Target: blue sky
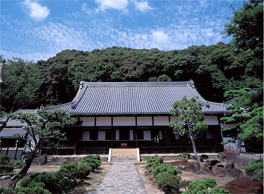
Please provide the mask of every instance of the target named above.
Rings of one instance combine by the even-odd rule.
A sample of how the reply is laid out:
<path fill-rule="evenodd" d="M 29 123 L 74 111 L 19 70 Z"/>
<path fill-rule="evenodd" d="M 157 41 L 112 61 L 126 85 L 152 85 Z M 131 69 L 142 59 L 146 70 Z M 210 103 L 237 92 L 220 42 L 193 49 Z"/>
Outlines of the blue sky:
<path fill-rule="evenodd" d="M 228 18 L 233 18 L 233 12 L 230 6 L 231 5 L 236 9 L 243 7 L 243 0 L 148 0 L 52 0 L 0 0 L 0 33 L 0 55 L 6 58 L 18 57 L 24 59 L 37 61 L 42 59 L 45 60 L 59 52 L 66 49 L 74 49 L 88 51 L 115 46 L 137 48 L 157 48 L 165 51 L 170 50 L 187 48 L 192 45 L 212 45 L 221 41 L 226 43 L 230 41 L 230 38 L 223 38 L 224 25 L 228 23 Z"/>

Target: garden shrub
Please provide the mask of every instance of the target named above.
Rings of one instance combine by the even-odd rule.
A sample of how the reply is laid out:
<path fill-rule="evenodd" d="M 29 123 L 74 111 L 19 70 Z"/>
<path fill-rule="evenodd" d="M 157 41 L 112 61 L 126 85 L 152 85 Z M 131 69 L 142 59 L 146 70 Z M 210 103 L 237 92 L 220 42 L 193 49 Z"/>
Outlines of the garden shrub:
<path fill-rule="evenodd" d="M 48 190 L 43 188 L 44 187 L 37 186 L 32 188 L 24 187 L 20 187 L 16 189 L 15 190 L 16 194 L 48 194 L 52 193 Z"/>
<path fill-rule="evenodd" d="M 16 168 L 22 168 L 22 167 L 24 163 L 22 159 L 15 159 L 11 160 L 8 164 L 14 166 Z"/>
<path fill-rule="evenodd" d="M 39 189 L 39 193 L 51 193 L 49 192 L 56 193 L 61 193 L 68 189 L 71 182 L 69 178 L 64 177 L 64 173 L 62 173 L 58 171 L 59 172 L 51 173 L 36 173 L 35 175 L 31 175 L 30 177 L 23 179 L 21 183 L 18 191 L 22 193 L 26 192 L 31 194 L 32 193 L 33 194 L 36 189 L 37 188 L 41 188 L 43 189 Z"/>
<path fill-rule="evenodd" d="M 254 181 L 261 179 L 263 179 L 263 160 L 251 160 L 249 165 L 245 167 L 245 170 L 250 171 L 257 171 L 257 173 L 253 176 L 250 178 Z"/>
<path fill-rule="evenodd" d="M 188 161 L 188 158 L 189 160 L 191 155 L 187 153 L 181 153 L 183 154 L 179 154 L 178 157 L 180 157 L 182 161 Z"/>
<path fill-rule="evenodd" d="M 157 182 L 158 188 L 164 192 L 165 194 L 178 193 L 179 193 L 179 181 L 177 177 L 177 176 L 170 174 L 166 172 L 165 172 L 158 174 Z"/>
<path fill-rule="evenodd" d="M 14 191 L 11 189 L 4 189 L 2 194 L 14 194 Z"/>
<path fill-rule="evenodd" d="M 188 188 L 190 181 L 189 181 L 184 180 L 179 183 L 179 188 L 184 188 L 187 192 Z"/>
<path fill-rule="evenodd" d="M 148 157 L 146 166 L 145 166 L 147 170 L 149 170 L 150 173 L 152 170 L 153 169 L 157 166 L 163 163 L 163 158 L 158 156 L 159 155 L 154 155 L 156 156 L 152 156 Z"/>
<path fill-rule="evenodd" d="M 70 162 L 68 163 L 64 163 L 61 167 L 59 171 L 60 171 L 66 176 L 71 179 L 81 178 L 85 178 L 86 177 L 90 174 L 90 170 L 89 166 L 86 165 L 82 163 L 78 164 L 77 162 Z"/>
<path fill-rule="evenodd" d="M 99 155 L 89 155 L 83 158 L 85 159 L 81 162 L 84 163 L 90 164 L 88 163 L 93 163 L 96 165 L 96 169 L 97 168 L 102 165 L 101 164 L 102 160 L 101 162 L 100 157 Z"/>
<path fill-rule="evenodd" d="M 93 173 L 94 171 L 95 173 L 96 164 L 94 163 L 88 163 L 88 165 Z"/>
<path fill-rule="evenodd" d="M 223 188 L 213 188 L 217 186 L 217 183 L 215 179 L 213 178 L 207 178 L 209 179 L 197 180 L 193 181 L 189 183 L 188 190 L 188 191 L 181 193 L 184 194 L 194 194 L 201 193 L 208 194 L 215 193 L 213 194 L 220 193 L 228 194 L 229 192 Z M 211 191 L 208 190 L 210 187 Z"/>
<path fill-rule="evenodd" d="M 14 167 L 10 165 L 0 165 L 0 173 L 12 173 L 14 169 Z"/>
<path fill-rule="evenodd" d="M 181 171 L 171 164 L 162 164 L 160 165 L 155 167 L 152 171 L 152 172 L 155 178 L 159 173 L 166 172 L 173 175 L 177 176 L 178 174 L 182 173 Z"/>
<path fill-rule="evenodd" d="M 0 165 L 8 165 L 8 163 L 9 163 L 11 159 L 7 156 L 0 156 Z"/>

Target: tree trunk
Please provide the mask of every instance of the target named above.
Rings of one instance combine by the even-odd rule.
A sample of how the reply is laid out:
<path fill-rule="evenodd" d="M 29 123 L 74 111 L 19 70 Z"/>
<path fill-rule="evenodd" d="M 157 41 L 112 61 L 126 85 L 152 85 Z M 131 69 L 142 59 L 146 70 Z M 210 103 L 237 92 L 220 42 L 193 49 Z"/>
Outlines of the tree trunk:
<path fill-rule="evenodd" d="M 9 189 L 15 189 L 17 182 L 21 179 L 26 175 L 29 168 L 30 168 L 31 164 L 33 161 L 35 157 L 36 156 L 30 156 L 30 157 L 26 162 L 24 166 L 22 168 L 19 173 L 15 174 L 11 179 L 8 186 Z"/>
<path fill-rule="evenodd" d="M 196 146 L 195 141 L 192 135 L 190 135 L 191 142 L 192 142 L 193 151 L 195 155 L 196 157 L 197 155 Z"/>

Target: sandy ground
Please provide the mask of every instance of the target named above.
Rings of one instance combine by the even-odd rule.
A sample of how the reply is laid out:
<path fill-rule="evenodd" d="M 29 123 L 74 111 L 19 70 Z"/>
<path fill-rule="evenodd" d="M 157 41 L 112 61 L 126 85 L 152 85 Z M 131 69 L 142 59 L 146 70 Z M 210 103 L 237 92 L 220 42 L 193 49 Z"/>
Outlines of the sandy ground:
<path fill-rule="evenodd" d="M 137 164 L 138 170 L 140 175 L 148 194 L 162 194 L 163 192 L 158 189 L 156 181 L 153 175 L 146 170 L 145 165 L 147 164 Z M 227 183 L 235 179 L 236 178 L 228 177 L 222 177 L 206 175 L 203 174 L 197 175 L 191 172 L 187 172 L 183 171 L 181 172 L 183 173 L 178 175 L 184 180 L 188 181 L 201 180 L 206 178 L 210 178 L 212 177 L 216 179 L 218 186 L 225 186 L 226 184 Z M 185 191 L 185 189 L 181 189 L 181 191 Z"/>
<path fill-rule="evenodd" d="M 111 164 L 103 163 L 102 164 L 99 169 L 96 170 L 96 172 L 91 172 L 87 179 L 85 179 L 83 183 L 80 183 L 80 185 L 74 188 L 75 189 L 71 192 L 69 193 L 87 193 L 92 192 L 97 185 L 102 179 L 108 170 L 110 168 Z M 43 166 L 36 165 L 32 165 L 28 171 L 27 175 L 24 177 L 27 177 L 38 172 L 54 172 L 59 170 L 60 169 L 60 165 L 41 165 Z M 5 180 L 0 180 L 0 187 L 7 188 L 9 180 L 9 179 Z M 15 169 L 14 172 L 18 172 L 19 170 L 20 169 Z M 22 181 L 19 181 L 17 185 L 20 185 L 18 184 Z"/>

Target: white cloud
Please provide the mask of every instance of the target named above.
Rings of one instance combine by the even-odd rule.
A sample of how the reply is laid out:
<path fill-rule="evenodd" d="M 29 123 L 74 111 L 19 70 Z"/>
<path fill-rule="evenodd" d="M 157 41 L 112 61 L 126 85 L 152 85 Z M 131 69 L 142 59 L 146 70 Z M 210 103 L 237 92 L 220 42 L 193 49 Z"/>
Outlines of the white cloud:
<path fill-rule="evenodd" d="M 160 43 L 165 42 L 169 40 L 169 38 L 168 34 L 167 34 L 160 30 L 156 30 L 152 31 L 152 34 L 151 34 L 154 41 Z"/>
<path fill-rule="evenodd" d="M 145 12 L 149 10 L 152 10 L 153 8 L 149 6 L 149 5 L 147 0 L 145 1 L 139 1 L 135 0 L 133 1 L 136 7 L 136 9 L 144 13 Z"/>
<path fill-rule="evenodd" d="M 35 1 L 29 0 L 25 0 L 24 3 L 29 10 L 30 8 L 30 16 L 34 19 L 38 21 L 43 20 L 50 14 L 50 10 L 46 7 L 42 6 L 38 3 Z"/>
<path fill-rule="evenodd" d="M 95 0 L 96 3 L 99 4 L 99 8 L 102 10 L 109 9 L 113 9 L 124 10 L 128 5 L 128 0 Z"/>

